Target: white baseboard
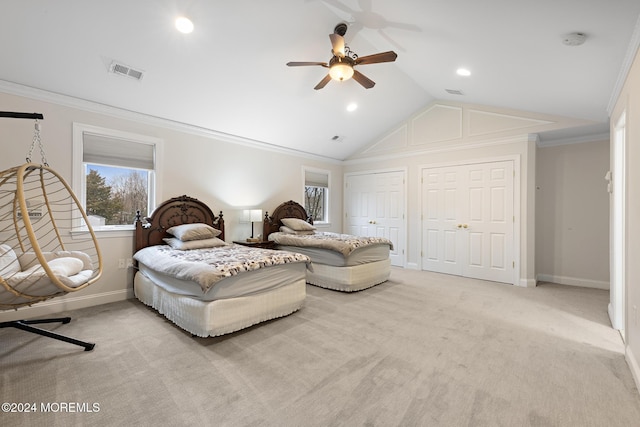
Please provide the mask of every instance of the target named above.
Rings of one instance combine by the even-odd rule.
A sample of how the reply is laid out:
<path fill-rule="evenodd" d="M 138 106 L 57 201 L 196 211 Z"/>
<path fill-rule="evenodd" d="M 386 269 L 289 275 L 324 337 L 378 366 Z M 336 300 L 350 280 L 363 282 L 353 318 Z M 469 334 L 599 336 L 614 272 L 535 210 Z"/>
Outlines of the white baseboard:
<path fill-rule="evenodd" d="M 530 279 L 521 278 L 519 282 L 515 283 L 516 286 L 523 287 L 535 287 L 536 285 L 536 280 Z"/>
<path fill-rule="evenodd" d="M 578 278 L 572 277 L 562 276 L 543 274 L 537 274 L 537 281 L 549 282 L 558 284 L 582 287 L 593 288 L 597 289 L 610 290 L 610 286 L 609 282 Z"/>
<path fill-rule="evenodd" d="M 26 319 L 57 314 L 66 311 L 89 307 L 129 299 L 134 297 L 132 289 L 121 290 L 84 296 L 79 296 L 67 298 L 56 298 L 29 306 L 22 307 L 16 310 L 9 310 L 0 313 L 0 321 L 8 321 Z"/>
<path fill-rule="evenodd" d="M 625 358 L 629 366 L 636 385 L 636 389 L 640 389 L 640 367 L 638 361 L 628 345 L 625 345 Z"/>

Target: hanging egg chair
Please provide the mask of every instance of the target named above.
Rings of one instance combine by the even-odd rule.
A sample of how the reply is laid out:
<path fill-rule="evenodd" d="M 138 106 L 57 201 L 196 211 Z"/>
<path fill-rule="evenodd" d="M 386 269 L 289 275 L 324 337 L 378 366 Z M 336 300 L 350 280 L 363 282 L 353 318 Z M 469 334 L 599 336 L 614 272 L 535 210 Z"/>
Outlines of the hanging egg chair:
<path fill-rule="evenodd" d="M 98 280 L 102 273 L 102 259 L 97 240 L 89 220 L 80 203 L 64 179 L 47 164 L 40 140 L 39 125 L 36 119 L 34 139 L 26 163 L 0 172 L 0 310 L 16 309 L 70 293 L 80 291 Z M 95 345 L 30 326 L 35 323 L 69 322 L 71 318 L 65 318 L 0 322 L 0 328 L 13 327 L 79 345 L 90 351 Z M 31 164 L 31 155 L 36 142 L 40 144 L 43 165 Z"/>

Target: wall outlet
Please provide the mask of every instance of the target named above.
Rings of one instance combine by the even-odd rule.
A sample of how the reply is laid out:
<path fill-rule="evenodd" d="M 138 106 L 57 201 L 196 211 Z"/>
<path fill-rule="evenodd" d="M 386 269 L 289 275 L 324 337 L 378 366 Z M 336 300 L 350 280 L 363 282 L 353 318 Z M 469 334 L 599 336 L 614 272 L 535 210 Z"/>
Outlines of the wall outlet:
<path fill-rule="evenodd" d="M 118 269 L 124 269 L 125 267 L 125 259 L 119 259 L 118 262 Z"/>
<path fill-rule="evenodd" d="M 133 267 L 133 262 L 132 258 L 127 258 L 126 261 L 126 266 L 127 268 L 132 267 Z"/>

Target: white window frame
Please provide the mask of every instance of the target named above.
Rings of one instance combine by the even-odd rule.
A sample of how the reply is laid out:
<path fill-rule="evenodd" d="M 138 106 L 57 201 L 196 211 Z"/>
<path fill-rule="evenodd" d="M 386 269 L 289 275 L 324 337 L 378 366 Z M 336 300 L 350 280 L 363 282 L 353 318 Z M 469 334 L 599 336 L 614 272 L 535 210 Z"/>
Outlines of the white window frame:
<path fill-rule="evenodd" d="M 127 132 L 79 123 L 73 123 L 73 143 L 72 188 L 82 206 L 86 211 L 86 179 L 83 158 L 83 139 L 85 133 L 144 144 L 154 145 L 155 167 L 151 172 L 148 199 L 148 213 L 150 214 L 157 205 L 158 196 L 161 192 L 161 179 L 160 166 L 162 162 L 163 140 L 155 137 Z M 94 231 L 99 234 L 105 233 L 110 237 L 130 236 L 135 226 L 131 225 L 112 225 L 101 227 L 93 227 Z M 73 225 L 73 232 L 86 232 L 86 227 L 79 217 Z"/>
<path fill-rule="evenodd" d="M 314 225 L 323 227 L 324 226 L 330 226 L 330 211 L 331 177 L 331 171 L 323 169 L 315 168 L 306 166 L 302 166 L 302 195 L 303 207 L 306 200 L 306 196 L 305 191 L 307 184 L 307 172 L 315 174 L 322 174 L 327 176 L 327 189 L 325 193 L 325 201 L 324 199 L 325 207 L 324 211 L 325 213 L 325 217 L 323 221 L 314 221 Z"/>

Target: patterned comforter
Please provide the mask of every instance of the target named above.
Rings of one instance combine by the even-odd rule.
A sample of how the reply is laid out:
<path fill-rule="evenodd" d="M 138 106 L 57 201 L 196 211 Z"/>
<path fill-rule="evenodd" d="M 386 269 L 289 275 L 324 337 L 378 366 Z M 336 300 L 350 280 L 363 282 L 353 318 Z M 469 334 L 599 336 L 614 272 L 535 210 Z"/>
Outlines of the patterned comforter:
<path fill-rule="evenodd" d="M 189 250 L 176 250 L 167 245 L 151 246 L 140 250 L 134 254 L 134 259 L 159 272 L 183 280 L 190 280 L 199 284 L 205 293 L 219 281 L 225 278 L 246 272 L 277 265 L 303 262 L 310 266 L 310 258 L 305 255 L 283 251 L 251 248 L 235 244 L 212 248 Z"/>
<path fill-rule="evenodd" d="M 352 235 L 329 232 L 316 232 L 314 234 L 304 235 L 297 235 L 281 232 L 271 233 L 268 238 L 280 245 L 288 246 L 311 247 L 333 250 L 341 253 L 346 257 L 355 250 L 362 247 L 373 245 L 387 245 L 393 250 L 393 245 L 391 241 L 385 238 L 373 237 L 361 237 Z"/>

